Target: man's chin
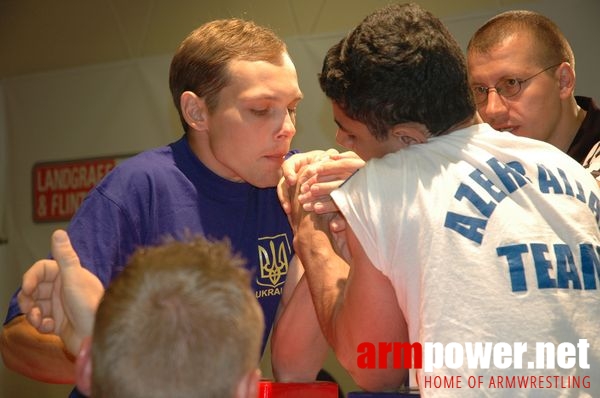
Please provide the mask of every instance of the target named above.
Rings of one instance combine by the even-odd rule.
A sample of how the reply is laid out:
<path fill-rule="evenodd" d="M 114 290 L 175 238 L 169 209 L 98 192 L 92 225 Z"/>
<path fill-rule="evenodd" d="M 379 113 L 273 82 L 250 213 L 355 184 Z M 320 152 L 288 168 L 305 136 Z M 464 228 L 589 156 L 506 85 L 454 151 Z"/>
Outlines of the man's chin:
<path fill-rule="evenodd" d="M 246 181 L 250 183 L 250 184 L 258 188 L 272 188 L 277 186 L 279 182 L 280 178 L 279 173 L 268 173 L 272 175 L 256 175 Z"/>

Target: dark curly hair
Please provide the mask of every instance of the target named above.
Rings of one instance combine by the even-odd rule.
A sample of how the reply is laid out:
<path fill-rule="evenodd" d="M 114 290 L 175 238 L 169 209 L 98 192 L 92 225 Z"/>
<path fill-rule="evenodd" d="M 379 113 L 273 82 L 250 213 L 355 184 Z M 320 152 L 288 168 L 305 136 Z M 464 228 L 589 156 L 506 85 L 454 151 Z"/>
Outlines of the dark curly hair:
<path fill-rule="evenodd" d="M 340 106 L 349 117 L 366 124 L 372 134 L 379 140 L 385 139 L 393 126 L 405 122 L 416 122 L 425 125 L 432 135 L 440 135 L 456 124 L 474 115 L 475 106 L 468 83 L 466 62 L 460 47 L 439 19 L 415 4 L 385 6 L 368 16 L 343 39 L 329 50 L 325 58 L 319 80 L 322 89 L 329 98 Z"/>

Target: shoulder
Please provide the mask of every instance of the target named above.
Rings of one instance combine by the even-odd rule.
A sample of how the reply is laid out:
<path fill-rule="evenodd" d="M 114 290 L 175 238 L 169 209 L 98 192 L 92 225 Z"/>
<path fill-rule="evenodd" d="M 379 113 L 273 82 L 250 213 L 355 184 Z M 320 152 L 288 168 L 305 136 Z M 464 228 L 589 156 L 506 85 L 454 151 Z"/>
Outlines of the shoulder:
<path fill-rule="evenodd" d="M 173 193 L 188 189 L 190 179 L 178 168 L 173 155 L 173 151 L 170 145 L 142 152 L 121 162 L 104 177 L 90 192 L 86 200 L 90 202 L 95 198 L 101 201 L 107 201 L 115 204 L 120 207 L 134 204 L 147 203 L 151 200 L 158 200 L 158 193 Z"/>
<path fill-rule="evenodd" d="M 174 164 L 173 151 L 169 145 L 151 149 L 144 151 L 121 162 L 115 169 L 124 174 L 145 174 L 157 171 Z"/>
<path fill-rule="evenodd" d="M 136 185 L 155 180 L 170 173 L 176 168 L 171 148 L 168 146 L 164 146 L 158 148 L 147 150 L 120 162 L 106 177 L 98 186 L 103 187 L 113 184 L 122 184 L 126 186 L 130 184 Z"/>

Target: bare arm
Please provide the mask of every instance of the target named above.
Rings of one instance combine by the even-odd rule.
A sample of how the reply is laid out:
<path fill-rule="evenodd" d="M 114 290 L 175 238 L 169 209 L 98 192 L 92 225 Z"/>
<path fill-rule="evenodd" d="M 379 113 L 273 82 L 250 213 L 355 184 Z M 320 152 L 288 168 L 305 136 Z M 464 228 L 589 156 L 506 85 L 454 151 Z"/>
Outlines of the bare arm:
<path fill-rule="evenodd" d="M 389 279 L 373 266 L 350 227 L 346 232 L 348 239 L 348 245 L 353 261 L 345 291 L 344 301 L 340 304 L 335 320 L 337 326 L 335 338 L 338 345 L 349 350 L 353 355 L 349 364 L 349 371 L 360 386 L 365 389 L 373 391 L 381 391 L 402 386 L 408 376 L 408 369 L 394 369 L 391 365 L 386 369 L 360 369 L 357 365 L 357 345 L 362 342 L 370 342 L 376 345 L 381 342 L 385 343 L 398 342 L 409 342 L 408 329 L 406 321 L 402 312 L 399 307 L 395 291 Z M 352 328 L 356 331 L 350 335 L 344 332 Z M 392 356 L 390 352 L 387 363 L 392 364 Z"/>
<path fill-rule="evenodd" d="M 278 381 L 312 381 L 323 364 L 329 347 L 321 330 L 304 270 L 299 261 L 293 261 L 293 270 L 288 275 L 280 308 L 271 339 L 273 372 Z M 284 207 L 289 216 L 297 214 L 303 208 L 327 213 L 327 220 L 339 219 L 337 211 L 328 194 L 336 188 L 352 173 L 364 164 L 353 152 L 340 155 L 333 151 L 324 152 L 316 151 L 311 153 L 295 155 L 286 161 L 283 167 L 284 177 L 278 187 L 278 193 Z M 347 270 L 344 270 L 343 277 L 347 277 Z M 290 219 L 293 228 L 297 225 Z"/>
<path fill-rule="evenodd" d="M 0 338 L 0 349 L 5 366 L 18 373 L 36 380 L 49 383 L 71 384 L 75 383 L 75 369 L 74 365 L 75 357 L 66 351 L 61 339 L 56 335 L 43 334 L 37 331 L 27 320 L 24 315 L 20 315 L 4 326 Z"/>
<path fill-rule="evenodd" d="M 408 342 L 407 325 L 397 303 L 395 292 L 389 280 L 371 264 L 362 247 L 350 229 L 345 230 L 346 239 L 351 258 L 351 265 L 341 258 L 333 247 L 328 218 L 314 213 L 308 213 L 299 210 L 294 217 L 297 226 L 294 244 L 297 254 L 305 266 L 307 278 L 319 321 L 325 337 L 334 350 L 339 361 L 352 376 L 357 384 L 366 390 L 379 391 L 400 387 L 409 373 L 405 370 L 390 369 L 361 369 L 357 363 L 357 348 L 360 343 L 370 342 L 376 345 L 380 342 Z"/>
<path fill-rule="evenodd" d="M 272 361 L 273 373 L 277 381 L 288 382 L 307 382 L 315 380 L 317 373 L 321 369 L 329 348 L 319 324 L 303 266 L 296 255 L 291 263 L 271 339 Z M 284 183 L 278 187 L 280 195 L 292 200 L 288 202 L 288 215 L 297 214 L 301 209 L 302 204 L 296 199 L 302 185 L 299 181 L 296 185 L 288 186 Z M 297 165 L 304 164 L 305 159 L 301 157 L 300 163 L 293 163 Z M 296 225 L 291 222 L 292 228 Z"/>
<path fill-rule="evenodd" d="M 309 382 L 314 381 L 318 372 L 322 367 L 329 347 L 320 329 L 302 266 L 297 257 L 294 257 L 287 277 L 281 302 L 271 338 L 271 354 L 273 373 L 276 380 L 282 382 Z"/>

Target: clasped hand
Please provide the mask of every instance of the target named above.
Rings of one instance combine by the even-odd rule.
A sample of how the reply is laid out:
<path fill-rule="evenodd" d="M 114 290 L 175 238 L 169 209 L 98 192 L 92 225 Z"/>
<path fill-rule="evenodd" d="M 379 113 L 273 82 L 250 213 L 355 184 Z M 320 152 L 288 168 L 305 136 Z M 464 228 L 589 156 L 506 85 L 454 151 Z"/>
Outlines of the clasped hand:
<path fill-rule="evenodd" d="M 295 233 L 299 233 L 298 229 L 302 220 L 311 213 L 321 216 L 312 219 L 314 223 L 317 219 L 319 224 L 328 222 L 328 234 L 335 242 L 336 251 L 344 258 L 349 259 L 347 251 L 344 232 L 346 227 L 346 222 L 339 212 L 330 195 L 344 181 L 365 164 L 354 152 L 345 152 L 340 154 L 335 150 L 331 149 L 327 151 L 315 151 L 293 155 L 282 164 L 283 177 L 278 186 L 278 194 L 283 207 L 289 218 Z"/>

